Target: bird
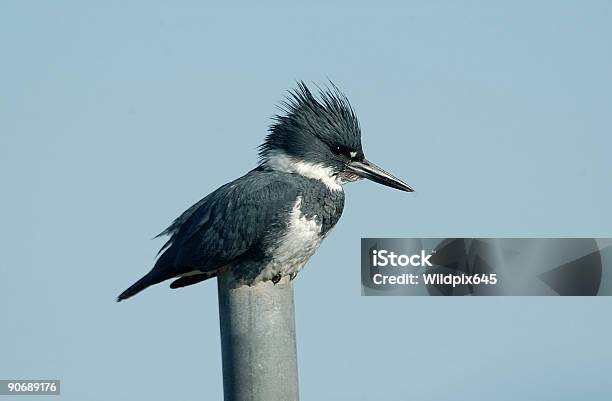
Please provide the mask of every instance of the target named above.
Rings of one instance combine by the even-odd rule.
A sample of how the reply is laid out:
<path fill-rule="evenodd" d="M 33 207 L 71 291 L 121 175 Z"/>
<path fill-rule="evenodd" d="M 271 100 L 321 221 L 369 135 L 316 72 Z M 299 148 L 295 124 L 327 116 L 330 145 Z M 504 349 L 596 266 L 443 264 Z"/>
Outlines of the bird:
<path fill-rule="evenodd" d="M 170 289 L 181 288 L 227 273 L 236 287 L 270 281 L 275 284 L 287 275 L 292 281 L 337 223 L 342 214 L 345 201 L 344 184 L 364 178 L 405 192 L 414 192 L 412 187 L 366 159 L 362 148 L 360 124 L 348 99 L 332 81 L 314 93 L 300 80 L 279 105 L 280 113 L 274 117 L 264 141 L 258 148 L 259 162 L 256 167 L 244 175 L 220 187 L 190 207 L 157 236 L 170 236 L 161 248 L 153 268 L 118 296 L 117 302 L 131 297 L 150 286 L 172 279 Z"/>

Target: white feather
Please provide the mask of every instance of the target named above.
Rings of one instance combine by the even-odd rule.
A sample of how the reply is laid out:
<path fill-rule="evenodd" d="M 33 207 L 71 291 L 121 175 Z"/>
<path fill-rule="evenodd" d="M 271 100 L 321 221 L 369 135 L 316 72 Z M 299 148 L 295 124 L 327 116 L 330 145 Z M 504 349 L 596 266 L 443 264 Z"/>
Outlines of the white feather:
<path fill-rule="evenodd" d="M 337 191 L 342 191 L 342 186 L 331 168 L 316 164 L 297 160 L 286 154 L 278 151 L 269 155 L 265 165 L 273 170 L 301 175 L 308 178 L 316 179 L 324 183 L 330 190 Z"/>
<path fill-rule="evenodd" d="M 285 233 L 272 253 L 272 260 L 263 270 L 259 278 L 267 281 L 279 273 L 284 276 L 293 274 L 299 272 L 308 260 L 318 248 L 323 238 L 320 234 L 321 232 L 321 224 L 316 222 L 316 215 L 309 219 L 301 213 L 301 207 L 302 198 L 298 197 L 291 212 L 289 222 Z"/>

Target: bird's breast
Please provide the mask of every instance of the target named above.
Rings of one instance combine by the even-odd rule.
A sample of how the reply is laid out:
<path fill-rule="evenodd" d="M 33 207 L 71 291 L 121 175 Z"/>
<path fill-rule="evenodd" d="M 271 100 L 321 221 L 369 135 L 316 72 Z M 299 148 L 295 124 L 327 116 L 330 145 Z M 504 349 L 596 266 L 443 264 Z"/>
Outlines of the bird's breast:
<path fill-rule="evenodd" d="M 285 275 L 294 273 L 298 271 L 312 255 L 316 250 L 324 237 L 321 220 L 315 216 L 309 216 L 304 213 L 302 209 L 303 198 L 300 195 L 297 199 L 289 215 L 285 226 L 284 233 L 280 236 L 280 240 L 272 245 L 271 253 L 272 263 L 281 274 Z"/>
<path fill-rule="evenodd" d="M 279 215 L 279 220 L 272 227 L 262 244 L 263 258 L 256 260 L 243 260 L 237 265 L 233 267 L 234 272 L 245 282 L 254 282 L 271 280 L 279 274 L 283 276 L 289 275 L 293 277 L 298 273 L 318 248 L 322 241 L 331 231 L 341 216 L 344 203 L 344 191 L 331 191 L 323 185 L 309 180 L 291 206 Z"/>

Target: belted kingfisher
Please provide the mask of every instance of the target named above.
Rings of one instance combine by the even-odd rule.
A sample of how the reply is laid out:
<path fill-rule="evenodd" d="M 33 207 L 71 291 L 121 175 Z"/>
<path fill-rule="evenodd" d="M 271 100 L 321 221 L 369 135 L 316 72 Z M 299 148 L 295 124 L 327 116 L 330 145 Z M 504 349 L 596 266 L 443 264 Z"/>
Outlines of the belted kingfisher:
<path fill-rule="evenodd" d="M 229 270 L 236 285 L 250 285 L 269 280 L 276 284 L 284 276 L 295 277 L 338 221 L 343 211 L 345 197 L 342 184 L 364 178 L 407 192 L 414 191 L 407 184 L 365 159 L 361 142 L 361 130 L 353 109 L 345 95 L 334 85 L 320 90 L 319 96 L 315 97 L 304 83 L 300 82 L 295 90 L 291 91 L 282 105 L 283 114 L 275 117 L 263 144 L 259 148 L 260 164 L 244 176 L 222 186 L 189 208 L 158 236 L 166 235 L 171 236 L 160 251 L 160 255 L 151 271 L 118 296 L 118 301 L 126 299 L 148 287 L 169 279 L 174 279 L 169 288 L 177 288 L 194 284 Z"/>

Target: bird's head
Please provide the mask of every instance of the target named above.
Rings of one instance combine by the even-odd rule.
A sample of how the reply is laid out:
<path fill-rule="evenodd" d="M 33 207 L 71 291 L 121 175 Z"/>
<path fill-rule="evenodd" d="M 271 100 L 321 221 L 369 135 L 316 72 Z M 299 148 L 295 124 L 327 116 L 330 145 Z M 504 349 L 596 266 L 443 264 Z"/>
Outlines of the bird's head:
<path fill-rule="evenodd" d="M 320 91 L 318 100 L 310 91 L 304 83 L 300 82 L 297 89 L 292 91 L 282 105 L 283 114 L 275 117 L 265 141 L 259 148 L 261 163 L 264 167 L 275 170 L 298 174 L 323 181 L 331 189 L 341 189 L 342 184 L 364 178 L 398 189 L 409 192 L 414 191 L 410 186 L 367 160 L 362 149 L 360 125 L 348 100 L 335 85 Z"/>

